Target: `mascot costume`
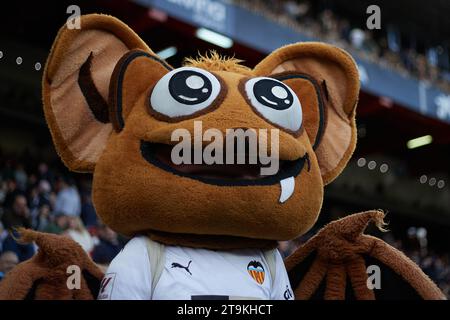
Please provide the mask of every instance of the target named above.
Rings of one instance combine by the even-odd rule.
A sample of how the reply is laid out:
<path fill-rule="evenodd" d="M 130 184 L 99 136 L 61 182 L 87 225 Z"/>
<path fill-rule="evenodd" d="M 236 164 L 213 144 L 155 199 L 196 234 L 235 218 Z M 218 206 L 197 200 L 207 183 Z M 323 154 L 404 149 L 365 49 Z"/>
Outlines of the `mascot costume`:
<path fill-rule="evenodd" d="M 93 201 L 98 214 L 106 225 L 131 239 L 110 265 L 105 275 L 76 243 L 65 237 L 21 229 L 21 241 L 37 243 L 39 250 L 33 258 L 18 265 L 0 284 L 0 299 L 444 299 L 443 294 L 421 270 L 402 253 L 377 238 L 363 234 L 370 221 L 382 229 L 384 213 L 380 211 L 370 211 L 348 216 L 326 226 L 284 261 L 277 250 L 277 241 L 293 239 L 305 233 L 314 225 L 322 206 L 324 187 L 339 175 L 352 155 L 356 144 L 355 112 L 359 93 L 359 79 L 356 65 L 350 55 L 338 48 L 323 43 L 299 43 L 286 46 L 273 52 L 252 69 L 239 64 L 240 60 L 223 58 L 214 53 L 187 60 L 183 67 L 175 69 L 160 58 L 125 24 L 113 17 L 102 15 L 81 16 L 81 30 L 70 30 L 64 27 L 58 33 L 47 62 L 42 81 L 44 112 L 58 153 L 69 170 L 93 173 Z M 181 128 L 194 136 L 196 121 L 201 121 L 204 130 L 215 128 L 226 134 L 227 128 L 279 129 L 279 170 L 273 175 L 261 176 L 258 165 L 190 164 L 178 165 L 171 161 L 172 133 Z M 79 290 L 67 287 L 68 267 L 79 266 L 82 276 Z M 372 264 L 381 269 L 381 288 L 369 289 L 367 269 Z"/>

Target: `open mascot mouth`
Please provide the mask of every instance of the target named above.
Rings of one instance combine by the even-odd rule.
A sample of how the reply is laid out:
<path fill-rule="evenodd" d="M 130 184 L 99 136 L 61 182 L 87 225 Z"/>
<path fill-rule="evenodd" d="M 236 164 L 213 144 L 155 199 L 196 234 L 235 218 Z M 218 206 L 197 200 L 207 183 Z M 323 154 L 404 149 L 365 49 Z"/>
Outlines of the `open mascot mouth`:
<path fill-rule="evenodd" d="M 295 185 L 295 178 L 300 174 L 306 163 L 308 167 L 308 172 L 310 169 L 310 161 L 307 153 L 301 158 L 294 160 L 279 160 L 279 168 L 276 174 L 270 175 L 261 175 L 261 169 L 264 165 L 258 164 L 176 164 L 172 162 L 171 155 L 173 145 L 141 141 L 140 146 L 141 153 L 144 159 L 149 163 L 161 169 L 179 176 L 196 180 L 208 184 L 220 186 L 252 186 L 273 185 L 279 183 L 281 187 L 280 202 L 285 202 L 293 193 Z"/>

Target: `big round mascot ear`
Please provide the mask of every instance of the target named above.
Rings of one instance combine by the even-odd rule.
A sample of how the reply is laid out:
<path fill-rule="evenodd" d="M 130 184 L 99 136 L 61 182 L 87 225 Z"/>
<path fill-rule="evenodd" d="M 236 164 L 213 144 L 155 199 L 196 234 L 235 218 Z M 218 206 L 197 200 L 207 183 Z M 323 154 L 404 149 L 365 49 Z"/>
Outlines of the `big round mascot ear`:
<path fill-rule="evenodd" d="M 117 63 L 123 55 L 134 49 L 138 49 L 153 54 L 149 47 L 127 26 L 117 19 L 110 16 L 94 14 L 81 17 L 80 29 L 68 29 L 66 25 L 61 28 L 54 43 L 46 64 L 43 77 L 43 99 L 45 116 L 52 135 L 56 150 L 67 167 L 73 171 L 90 172 L 94 170 L 96 162 L 101 154 L 113 129 L 110 119 L 110 113 L 108 101 L 110 80 L 114 69 Z"/>
<path fill-rule="evenodd" d="M 282 79 L 302 79 L 297 86 L 294 82 L 293 88 L 302 103 L 303 111 L 303 120 L 305 128 L 313 144 L 318 160 L 324 184 L 328 184 L 341 173 L 351 156 L 356 145 L 356 134 L 355 113 L 359 92 L 359 77 L 357 67 L 351 56 L 344 51 L 336 47 L 321 43 L 308 42 L 289 45 L 275 51 L 258 64 L 254 69 L 255 74 L 261 76 L 272 76 Z M 308 85 L 314 89 L 308 90 L 305 79 L 309 80 L 314 86 Z M 309 104 L 302 102 L 313 99 L 317 102 Z M 318 98 L 311 97 L 317 93 Z M 316 106 L 321 108 L 319 113 Z"/>

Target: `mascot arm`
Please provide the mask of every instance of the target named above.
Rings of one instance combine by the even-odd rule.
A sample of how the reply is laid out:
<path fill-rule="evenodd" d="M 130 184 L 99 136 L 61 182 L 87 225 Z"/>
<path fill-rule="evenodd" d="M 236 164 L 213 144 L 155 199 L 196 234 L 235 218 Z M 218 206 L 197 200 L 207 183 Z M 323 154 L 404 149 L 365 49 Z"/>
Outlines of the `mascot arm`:
<path fill-rule="evenodd" d="M 20 242 L 27 243 L 35 242 L 39 248 L 38 253 L 30 259 L 16 266 L 0 283 L 0 300 L 49 300 L 53 299 L 70 300 L 88 300 L 95 299 L 98 294 L 103 273 L 79 245 L 68 237 L 20 229 Z"/>
<path fill-rule="evenodd" d="M 377 238 L 362 233 L 369 222 L 374 221 L 381 230 L 383 226 L 383 212 L 377 211 L 369 211 L 361 213 L 354 214 L 328 224 L 316 235 L 285 260 L 286 265 L 293 290 L 296 299 L 305 300 L 309 299 L 346 300 L 421 299 L 430 300 L 445 299 L 444 295 L 439 289 L 418 266 L 401 252 Z"/>

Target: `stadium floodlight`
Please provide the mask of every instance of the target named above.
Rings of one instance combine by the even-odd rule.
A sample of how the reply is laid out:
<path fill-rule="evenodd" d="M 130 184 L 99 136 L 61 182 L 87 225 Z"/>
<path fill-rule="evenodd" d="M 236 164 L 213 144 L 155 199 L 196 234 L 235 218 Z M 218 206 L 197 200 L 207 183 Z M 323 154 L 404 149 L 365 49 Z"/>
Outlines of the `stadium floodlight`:
<path fill-rule="evenodd" d="M 433 139 L 431 135 L 427 135 L 412 139 L 407 142 L 407 147 L 408 149 L 412 149 L 424 146 L 432 143 Z"/>
<path fill-rule="evenodd" d="M 156 53 L 161 59 L 167 59 L 177 54 L 177 48 L 173 46 L 169 47 L 168 47 Z"/>
<path fill-rule="evenodd" d="M 203 28 L 199 28 L 196 32 L 196 37 L 200 39 L 211 43 L 226 49 L 231 48 L 233 45 L 233 40 L 230 38 L 223 35 L 207 29 Z"/>

